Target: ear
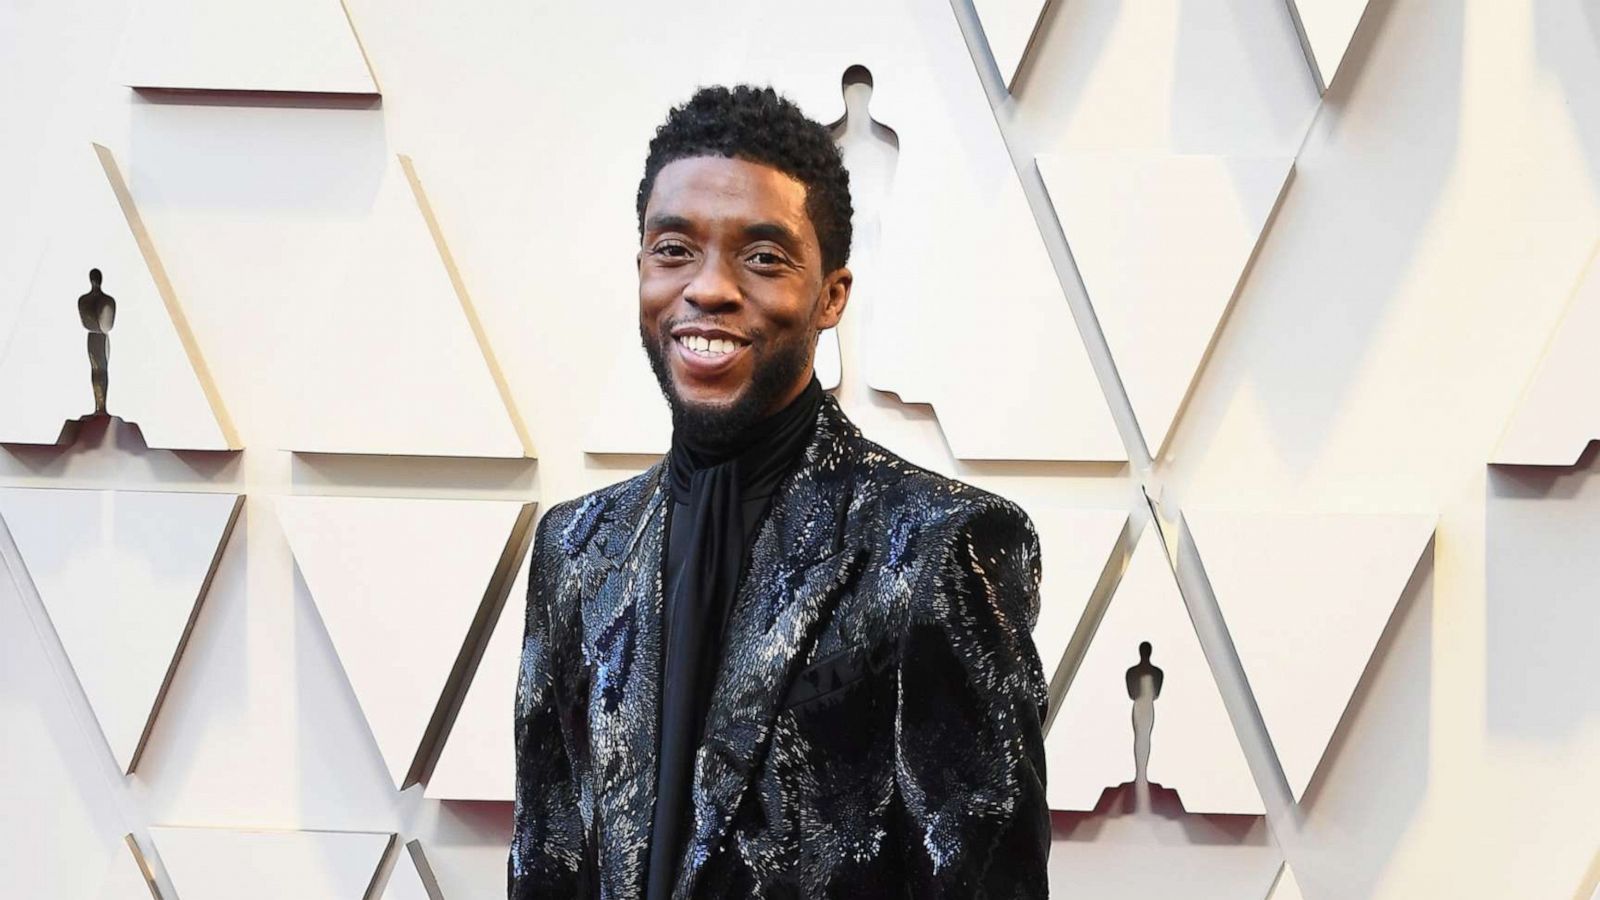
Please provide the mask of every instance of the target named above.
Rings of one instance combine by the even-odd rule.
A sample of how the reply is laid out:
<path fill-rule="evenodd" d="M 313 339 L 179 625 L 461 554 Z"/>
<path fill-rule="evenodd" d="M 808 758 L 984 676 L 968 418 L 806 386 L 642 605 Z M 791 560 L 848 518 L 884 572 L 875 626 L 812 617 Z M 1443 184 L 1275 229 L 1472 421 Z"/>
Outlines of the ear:
<path fill-rule="evenodd" d="M 852 272 L 846 267 L 841 267 L 825 276 L 820 294 L 820 307 L 818 315 L 817 326 L 818 330 L 825 330 L 836 326 L 842 317 L 848 302 L 853 279 Z"/>

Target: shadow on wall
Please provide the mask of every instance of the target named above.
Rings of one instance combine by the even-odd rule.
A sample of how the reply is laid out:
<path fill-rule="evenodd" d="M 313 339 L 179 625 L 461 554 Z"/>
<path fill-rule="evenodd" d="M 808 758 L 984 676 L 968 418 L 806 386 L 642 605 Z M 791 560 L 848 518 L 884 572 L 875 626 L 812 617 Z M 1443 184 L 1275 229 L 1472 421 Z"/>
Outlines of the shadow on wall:
<path fill-rule="evenodd" d="M 1600 534 L 1600 442 L 1591 442 L 1574 468 L 1505 466 L 1491 467 L 1486 487 L 1486 680 L 1487 727 L 1492 735 L 1524 739 L 1557 740 L 1576 736 L 1600 711 L 1600 654 L 1594 651 L 1600 628 Z"/>
<path fill-rule="evenodd" d="M 1093 812 L 1052 812 L 1051 895 L 1079 896 L 1088 886 L 1099 900 L 1145 900 L 1156 897 L 1181 897 L 1192 900 L 1266 896 L 1283 858 L 1261 816 L 1186 813 L 1177 791 L 1158 785 L 1129 782 L 1104 790 Z"/>
<path fill-rule="evenodd" d="M 1230 367 L 1208 366 L 1193 388 L 1190 411 L 1213 405 L 1207 398 L 1253 395 L 1273 439 L 1276 453 L 1296 475 L 1316 465 L 1348 409 L 1347 392 L 1361 381 L 1357 377 L 1414 269 L 1419 248 L 1435 218 L 1460 145 L 1464 13 L 1459 3 L 1431 3 L 1425 12 L 1410 11 L 1394 0 L 1372 0 L 1296 161 L 1296 169 L 1215 340 L 1210 358 L 1238 361 Z M 1179 419 L 1167 444 L 1197 458 L 1205 457 L 1227 416 L 1190 415 Z"/>
<path fill-rule="evenodd" d="M 1600 45 L 1600 7 L 1589 0 L 1536 0 L 1533 15 L 1535 49 L 1543 67 L 1553 72 L 1560 81 L 1560 94 L 1587 163 L 1593 188 L 1600 192 L 1600 54 L 1595 51 Z"/>
<path fill-rule="evenodd" d="M 1416 815 L 1428 790 L 1432 755 L 1431 712 L 1433 700 L 1433 619 L 1435 543 L 1431 540 L 1407 583 L 1300 803 L 1299 854 L 1291 852 L 1299 883 L 1307 897 L 1365 898 L 1375 896 L 1390 862 Z"/>

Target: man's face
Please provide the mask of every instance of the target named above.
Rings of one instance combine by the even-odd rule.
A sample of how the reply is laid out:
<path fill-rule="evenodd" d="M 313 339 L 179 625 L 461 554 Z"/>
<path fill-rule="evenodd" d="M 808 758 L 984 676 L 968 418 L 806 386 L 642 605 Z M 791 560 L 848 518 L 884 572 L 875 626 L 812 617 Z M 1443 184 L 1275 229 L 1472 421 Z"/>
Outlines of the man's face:
<path fill-rule="evenodd" d="M 817 332 L 836 325 L 847 303 L 851 277 L 847 268 L 824 273 L 818 238 L 805 208 L 806 188 L 801 182 L 767 165 L 720 157 L 692 157 L 671 162 L 659 170 L 646 205 L 642 243 L 638 258 L 641 338 L 657 378 L 672 407 L 675 427 L 686 428 L 703 440 L 718 442 L 794 400 L 810 380 Z"/>

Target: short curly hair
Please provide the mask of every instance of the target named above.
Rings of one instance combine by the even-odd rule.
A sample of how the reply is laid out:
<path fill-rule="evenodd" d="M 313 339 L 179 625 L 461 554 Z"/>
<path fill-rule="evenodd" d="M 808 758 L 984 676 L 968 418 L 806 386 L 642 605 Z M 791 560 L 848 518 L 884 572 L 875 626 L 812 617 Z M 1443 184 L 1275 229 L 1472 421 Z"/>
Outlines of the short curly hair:
<path fill-rule="evenodd" d="M 800 181 L 806 188 L 805 209 L 818 236 L 824 270 L 829 273 L 847 264 L 852 237 L 852 209 L 848 172 L 828 127 L 806 116 L 798 106 L 769 87 L 739 85 L 702 87 L 685 103 L 672 109 L 650 143 L 636 201 L 641 239 L 644 231 L 644 212 L 657 175 L 664 166 L 679 159 L 707 156 L 733 158 L 770 166 Z"/>

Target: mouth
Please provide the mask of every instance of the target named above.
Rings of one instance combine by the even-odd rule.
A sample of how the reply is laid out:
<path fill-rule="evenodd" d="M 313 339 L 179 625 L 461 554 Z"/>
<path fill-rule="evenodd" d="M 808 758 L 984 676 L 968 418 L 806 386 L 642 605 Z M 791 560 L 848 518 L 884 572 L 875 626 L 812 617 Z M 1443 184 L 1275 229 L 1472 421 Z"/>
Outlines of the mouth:
<path fill-rule="evenodd" d="M 690 374 L 704 377 L 721 374 L 749 349 L 750 342 L 741 336 L 718 329 L 704 329 L 693 327 L 681 327 L 672 331 L 672 340 L 678 351 L 677 355 Z"/>

